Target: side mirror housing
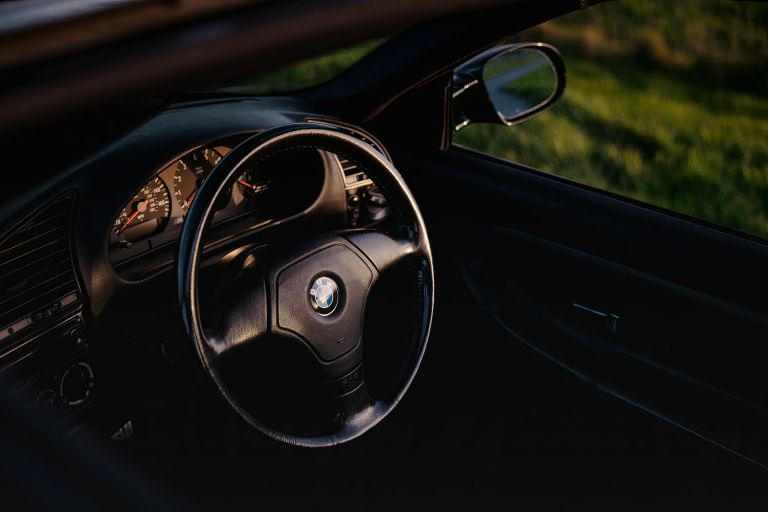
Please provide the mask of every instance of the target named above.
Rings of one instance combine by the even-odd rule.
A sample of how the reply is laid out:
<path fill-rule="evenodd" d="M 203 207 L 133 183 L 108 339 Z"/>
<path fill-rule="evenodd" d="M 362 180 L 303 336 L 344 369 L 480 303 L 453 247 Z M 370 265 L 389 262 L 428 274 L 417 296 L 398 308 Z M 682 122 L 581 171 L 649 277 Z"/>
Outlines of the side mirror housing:
<path fill-rule="evenodd" d="M 453 97 L 454 129 L 458 130 L 472 123 L 492 123 L 510 126 L 530 118 L 552 107 L 563 94 L 566 82 L 565 65 L 557 49 L 550 45 L 535 42 L 505 45 L 493 48 L 481 53 L 455 69 L 453 79 Z"/>

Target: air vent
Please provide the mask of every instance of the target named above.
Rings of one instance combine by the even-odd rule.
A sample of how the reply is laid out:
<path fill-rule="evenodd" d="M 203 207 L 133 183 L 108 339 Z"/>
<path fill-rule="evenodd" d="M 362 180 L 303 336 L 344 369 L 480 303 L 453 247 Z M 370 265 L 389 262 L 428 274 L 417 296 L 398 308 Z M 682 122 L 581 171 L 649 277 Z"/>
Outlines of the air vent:
<path fill-rule="evenodd" d="M 339 162 L 344 172 L 346 187 L 352 187 L 359 183 L 368 181 L 367 175 L 357 167 L 357 165 L 343 158 L 339 157 Z"/>
<path fill-rule="evenodd" d="M 23 224 L 9 237 L 0 243 L 0 341 L 15 335 L 34 325 L 41 325 L 54 319 L 80 300 L 79 290 L 73 270 L 69 238 L 69 227 L 73 201 L 72 196 L 65 196 L 53 202 Z"/>
<path fill-rule="evenodd" d="M 334 126 L 341 129 L 350 135 L 355 137 L 366 143 L 390 161 L 391 157 L 375 139 L 372 135 L 365 132 L 360 128 L 336 120 L 320 118 L 307 118 L 307 122 L 314 122 Z M 354 188 L 359 184 L 366 183 L 370 183 L 368 176 L 352 162 L 339 156 L 338 158 L 345 177 L 346 188 Z"/>

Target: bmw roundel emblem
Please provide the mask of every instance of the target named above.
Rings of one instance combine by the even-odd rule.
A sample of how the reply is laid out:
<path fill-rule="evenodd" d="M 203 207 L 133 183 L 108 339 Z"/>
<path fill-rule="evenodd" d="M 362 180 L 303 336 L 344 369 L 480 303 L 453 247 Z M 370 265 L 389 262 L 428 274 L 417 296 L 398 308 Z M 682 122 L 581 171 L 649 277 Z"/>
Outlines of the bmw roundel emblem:
<path fill-rule="evenodd" d="M 333 313 L 336 309 L 340 301 L 340 291 L 336 282 L 329 277 L 320 277 L 314 281 L 309 293 L 310 303 L 315 311 L 322 316 L 327 316 Z"/>

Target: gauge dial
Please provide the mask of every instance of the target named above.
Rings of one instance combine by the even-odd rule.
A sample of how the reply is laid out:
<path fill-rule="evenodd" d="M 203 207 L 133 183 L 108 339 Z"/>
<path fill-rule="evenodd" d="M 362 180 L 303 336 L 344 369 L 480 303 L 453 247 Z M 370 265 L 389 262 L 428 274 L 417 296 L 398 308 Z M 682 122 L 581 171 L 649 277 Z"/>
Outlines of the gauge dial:
<path fill-rule="evenodd" d="M 203 181 L 213 168 L 220 161 L 222 157 L 216 150 L 209 148 L 205 148 L 193 152 L 181 158 L 176 164 L 176 168 L 174 176 L 174 195 L 178 203 L 185 212 L 188 209 L 200 186 Z"/>
<path fill-rule="evenodd" d="M 115 221 L 113 230 L 115 234 L 129 241 L 135 241 L 161 231 L 165 226 L 170 215 L 170 197 L 167 187 L 159 178 L 155 177 L 140 190 L 123 209 Z"/>
<path fill-rule="evenodd" d="M 250 198 L 254 198 L 265 193 L 270 189 L 271 183 L 258 168 L 249 167 L 240 177 L 237 182 L 238 187 L 244 196 Z"/>

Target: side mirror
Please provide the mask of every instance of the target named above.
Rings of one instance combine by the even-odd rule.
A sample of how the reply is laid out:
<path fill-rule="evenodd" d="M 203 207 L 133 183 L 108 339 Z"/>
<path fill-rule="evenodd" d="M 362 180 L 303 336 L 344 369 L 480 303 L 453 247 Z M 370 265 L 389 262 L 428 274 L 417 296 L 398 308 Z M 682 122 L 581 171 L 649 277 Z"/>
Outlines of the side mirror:
<path fill-rule="evenodd" d="M 496 47 L 479 54 L 454 70 L 453 90 L 454 127 L 457 131 L 471 123 L 495 123 L 509 126 L 523 121 L 552 107 L 562 95 L 565 88 L 565 65 L 557 49 L 544 43 L 522 43 Z"/>

